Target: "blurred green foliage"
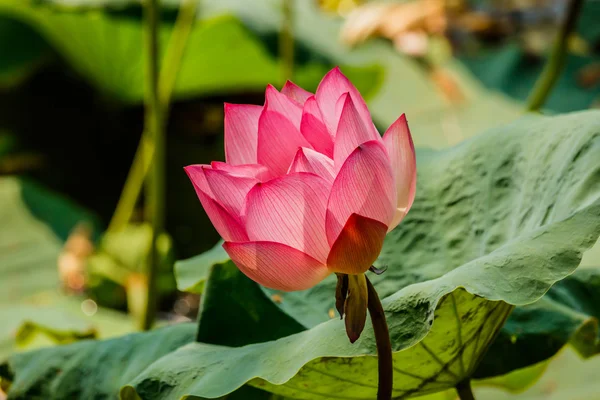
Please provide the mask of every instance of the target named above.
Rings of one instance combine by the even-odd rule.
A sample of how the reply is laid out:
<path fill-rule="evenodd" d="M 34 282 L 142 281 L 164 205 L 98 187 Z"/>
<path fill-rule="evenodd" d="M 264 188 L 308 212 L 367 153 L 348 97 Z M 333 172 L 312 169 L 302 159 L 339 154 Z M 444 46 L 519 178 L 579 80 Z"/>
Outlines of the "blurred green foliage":
<path fill-rule="evenodd" d="M 78 223 L 93 221 L 94 217 L 72 203 L 30 182 L 4 176 L 0 181 L 0 243 L 0 322 L 0 358 L 4 358 L 19 346 L 48 344 L 54 342 L 65 343 L 87 337 L 105 337 L 124 333 L 134 328 L 127 316 L 113 311 L 98 309 L 91 315 L 87 315 L 80 306 L 85 297 L 68 297 L 61 293 L 63 283 L 59 275 L 58 262 L 62 246 L 61 238 L 56 235 L 62 231 L 67 232 Z"/>
<path fill-rule="evenodd" d="M 144 82 L 142 10 L 138 2 L 127 0 L 0 0 L 0 175 L 20 175 L 0 179 L 0 297 L 0 360 L 19 349 L 121 334 L 133 330 L 132 318 L 101 306 L 124 310 L 140 300 L 137 283 L 149 247 L 149 232 L 139 209 L 125 231 L 101 234 L 113 212 L 142 131 Z M 14 383 L 10 395 L 19 398 L 35 393 L 73 398 L 104 394 L 112 397 L 122 385 L 133 384 L 139 393 L 160 394 L 174 390 L 163 378 L 177 365 L 190 361 L 190 380 L 203 375 L 197 353 L 206 366 L 223 359 L 220 347 L 197 344 L 172 355 L 168 354 L 194 338 L 213 345 L 234 346 L 272 341 L 317 325 L 331 318 L 333 293 L 327 282 L 311 290 L 310 295 L 270 293 L 244 278 L 218 249 L 178 264 L 178 289 L 204 294 L 198 331 L 190 324 L 108 341 L 87 342 L 13 357 L 0 370 L 0 374 Z M 325 72 L 338 64 L 366 97 L 380 131 L 405 111 L 417 146 L 441 149 L 461 142 L 489 128 L 505 124 L 521 114 L 520 100 L 525 99 L 543 64 L 543 58 L 527 54 L 515 42 L 441 64 L 437 77 L 415 60 L 399 55 L 388 43 L 374 42 L 353 51 L 338 43 L 339 19 L 319 12 L 316 2 L 297 0 L 294 18 L 296 56 L 294 82 L 313 91 Z M 223 101 L 262 104 L 264 87 L 269 83 L 281 86 L 284 80 L 277 45 L 282 13 L 277 1 L 202 0 L 174 91 L 171 117 L 167 125 L 167 231 L 163 247 L 165 260 L 190 257 L 210 248 L 218 239 L 181 167 L 223 158 Z M 498 374 L 545 360 L 569 342 L 588 357 L 598 351 L 597 270 L 580 271 L 558 284 L 537 304 L 517 308 L 477 372 L 481 377 Z M 598 61 L 598 3 L 587 1 L 578 32 L 590 46 L 586 55 L 571 55 L 566 69 L 547 104 L 549 111 L 566 111 L 587 108 L 598 98 L 600 86 L 581 87 L 581 68 Z M 90 239 L 98 248 L 88 262 L 86 296 L 65 296 L 56 263 L 64 241 L 82 219 L 95 228 Z M 386 296 L 414 283 L 443 276 L 444 266 L 423 267 L 422 262 L 409 270 L 399 263 L 395 277 L 376 283 Z M 159 42 L 164 53 L 177 16 L 178 0 L 165 0 Z M 162 312 L 170 319 L 176 296 L 172 272 L 167 266 L 161 272 Z M 516 378 L 495 380 L 496 385 L 521 388 L 538 378 L 545 364 L 538 364 Z M 271 394 L 245 386 L 227 399 L 271 399 Z M 443 327 L 450 324 L 448 307 L 434 312 Z M 138 374 L 165 354 L 168 359 L 134 381 Z M 93 300 L 97 308 L 93 316 L 87 315 L 82 300 Z M 465 294 L 465 310 L 476 301 L 463 291 L 453 291 L 460 300 Z M 571 116 L 563 131 L 583 129 Z M 280 345 L 271 343 L 248 349 L 257 353 Z M 593 201 L 583 188 L 576 201 Z M 533 172 L 563 165 L 554 160 Z M 266 373 L 281 373 L 279 366 L 265 366 Z M 494 151 L 511 146 L 499 139 Z M 458 154 L 469 142 L 445 153 Z M 422 150 L 420 163 L 433 154 Z M 80 206 L 54 192 L 65 194 L 86 208 Z M 111 383 L 98 390 L 98 379 Z M 593 192 L 596 184 L 592 176 L 587 182 Z M 220 378 L 211 383 L 234 386 Z M 308 332 L 308 346 L 318 345 Z M 423 317 L 418 329 L 429 329 Z M 407 344 L 407 331 L 397 334 Z M 400 263 L 404 255 L 385 262 Z M 181 384 L 182 391 L 195 387 Z M 124 395 L 134 395 L 131 386 Z M 461 246 L 460 237 L 452 245 Z"/>
<path fill-rule="evenodd" d="M 20 83 L 40 66 L 50 53 L 50 49 L 44 39 L 23 22 L 10 18 L 4 15 L 0 15 L 0 55 L 0 88 L 3 88 Z"/>

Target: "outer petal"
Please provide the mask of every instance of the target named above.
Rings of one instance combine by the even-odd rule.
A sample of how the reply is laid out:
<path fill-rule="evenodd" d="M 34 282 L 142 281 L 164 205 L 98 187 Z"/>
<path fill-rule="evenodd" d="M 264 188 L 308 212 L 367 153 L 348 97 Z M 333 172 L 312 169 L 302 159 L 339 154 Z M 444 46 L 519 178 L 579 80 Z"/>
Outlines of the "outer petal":
<path fill-rule="evenodd" d="M 315 174 L 323 178 L 331 185 L 333 182 L 335 174 L 333 160 L 325 155 L 313 150 L 305 148 L 299 148 L 287 174 L 298 172 L 306 172 Z"/>
<path fill-rule="evenodd" d="M 225 153 L 227 162 L 233 165 L 246 164 L 253 164 L 257 162 L 258 121 L 262 110 L 261 106 L 254 105 L 236 104 L 225 103 L 225 116 L 224 123 L 225 145 Z"/>
<path fill-rule="evenodd" d="M 316 98 L 324 118 L 324 120 L 330 132 L 336 132 L 337 128 L 337 122 L 335 106 L 337 101 L 343 93 L 349 93 L 357 109 L 361 119 L 366 128 L 376 133 L 378 133 L 372 122 L 371 116 L 367 106 L 359 92 L 355 87 L 342 73 L 338 66 L 326 74 L 318 86 L 316 93 Z"/>
<path fill-rule="evenodd" d="M 381 141 L 381 138 L 377 132 L 367 129 L 360 116 L 352 98 L 349 94 L 344 94 L 340 99 L 343 103 L 336 135 L 335 139 L 334 154 L 334 164 L 337 170 L 339 170 L 349 154 L 353 152 L 357 147 L 366 142 L 374 140 Z"/>
<path fill-rule="evenodd" d="M 218 161 L 212 161 L 211 164 L 212 169 L 217 170 L 228 172 L 231 175 L 243 177 L 254 178 L 261 182 L 268 179 L 269 172 L 267 168 L 263 165 L 255 164 L 233 165 Z"/>
<path fill-rule="evenodd" d="M 266 107 L 259 119 L 258 150 L 258 162 L 267 167 L 273 176 L 278 176 L 286 173 L 299 147 L 305 147 L 312 148 L 306 140 L 287 117 Z"/>
<path fill-rule="evenodd" d="M 281 93 L 284 94 L 293 100 L 302 105 L 304 105 L 305 101 L 310 97 L 314 95 L 307 91 L 288 80 L 282 88 Z"/>
<path fill-rule="evenodd" d="M 205 169 L 200 166 L 187 166 L 185 170 L 193 184 L 199 199 L 203 206 L 205 211 L 215 228 L 224 240 L 234 242 L 240 241 L 245 242 L 248 238 L 244 228 L 239 218 L 231 214 L 206 191 L 210 190 L 204 173 Z"/>
<path fill-rule="evenodd" d="M 258 179 L 232 175 L 226 171 L 210 169 L 205 169 L 204 173 L 211 191 L 210 195 L 214 199 L 226 209 L 231 215 L 238 216 L 242 216 L 242 209 L 245 203 L 246 196 L 251 189 L 258 183 Z"/>
<path fill-rule="evenodd" d="M 277 89 L 271 85 L 268 85 L 265 94 L 265 109 L 269 109 L 283 115 L 299 130 L 302 114 L 302 107 L 300 103 L 281 93 Z"/>
<path fill-rule="evenodd" d="M 359 146 L 348 158 L 341 168 L 333 184 L 327 207 L 326 228 L 329 244 L 333 245 L 349 217 L 354 213 L 379 221 L 387 227 L 392 220 L 396 207 L 396 194 L 393 174 L 386 151 L 382 144 L 377 141 L 369 141 Z"/>
<path fill-rule="evenodd" d="M 304 105 L 302 118 L 300 128 L 302 134 L 313 147 L 316 150 L 326 155 L 331 158 L 333 158 L 333 150 L 334 146 L 332 133 L 330 133 L 323 121 L 323 117 L 320 110 L 315 97 L 313 96 L 306 100 Z"/>
<path fill-rule="evenodd" d="M 223 247 L 240 270 L 251 279 L 266 287 L 283 291 L 305 290 L 315 285 L 327 276 L 330 272 L 325 265 L 306 254 L 284 244 L 264 241 L 260 242 L 234 243 L 225 242 Z"/>
<path fill-rule="evenodd" d="M 192 182 L 195 188 L 202 191 L 210 196 L 212 196 L 211 190 L 206 179 L 205 170 L 211 168 L 211 166 L 202 164 L 196 164 L 184 167 L 184 170 Z"/>
<path fill-rule="evenodd" d="M 325 230 L 325 217 L 328 193 L 328 185 L 325 180 L 315 174 L 298 173 L 277 178 L 262 184 L 257 184 L 248 194 L 246 202 L 246 227 L 250 241 L 272 241 L 285 244 L 303 252 L 324 263 L 329 251 Z"/>
<path fill-rule="evenodd" d="M 349 274 L 358 274 L 366 272 L 380 254 L 387 231 L 387 226 L 376 220 L 364 217 L 357 214 L 352 214 L 333 245 L 327 260 L 327 267 L 333 272 Z"/>
<path fill-rule="evenodd" d="M 415 196 L 416 184 L 416 160 L 414 146 L 405 115 L 403 114 L 391 125 L 385 133 L 383 138 L 384 144 L 388 153 L 395 177 L 397 193 L 397 210 L 394 219 L 388 229 L 391 230 L 400 223 L 412 205 Z"/>

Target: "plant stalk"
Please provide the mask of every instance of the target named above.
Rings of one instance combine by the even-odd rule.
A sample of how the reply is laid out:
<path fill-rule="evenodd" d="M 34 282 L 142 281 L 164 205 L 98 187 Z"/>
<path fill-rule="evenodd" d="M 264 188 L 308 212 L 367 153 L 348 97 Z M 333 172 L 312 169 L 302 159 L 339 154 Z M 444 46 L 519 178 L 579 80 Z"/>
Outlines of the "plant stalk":
<path fill-rule="evenodd" d="M 527 101 L 527 110 L 533 112 L 537 111 L 543 106 L 552 90 L 566 63 L 568 47 L 568 40 L 575 29 L 576 25 L 584 0 L 571 0 L 568 6 L 566 17 L 556 37 L 550 56 Z"/>
<path fill-rule="evenodd" d="M 194 0 L 183 0 L 175 24 L 164 58 L 163 67 L 159 74 L 159 102 L 163 125 L 168 118 L 171 95 L 180 69 L 188 38 L 194 24 L 198 2 Z M 144 133 L 141 138 L 116 209 L 112 217 L 107 230 L 112 232 L 122 230 L 130 221 L 149 169 L 154 150 L 153 143 L 146 140 L 148 135 Z"/>
<path fill-rule="evenodd" d="M 167 47 L 165 51 L 163 66 L 160 72 L 159 79 L 159 103 L 163 118 L 163 123 L 165 123 L 170 110 L 170 103 L 171 97 L 183 59 L 189 36 L 194 26 L 195 19 L 196 19 L 198 0 L 182 0 L 180 6 L 174 28 Z"/>
<path fill-rule="evenodd" d="M 147 140 L 153 144 L 154 150 L 145 192 L 146 199 L 145 216 L 152 226 L 152 236 L 151 247 L 147 267 L 147 293 L 146 306 L 141 326 L 143 330 L 149 330 L 153 325 L 156 317 L 157 301 L 156 284 L 160 260 L 158 256 L 156 243 L 158 236 L 164 231 L 165 143 L 165 135 L 159 99 L 159 49 L 158 38 L 160 26 L 159 16 L 160 10 L 159 0 L 146 0 L 145 8 L 146 46 L 146 78 L 145 121 Z"/>
<path fill-rule="evenodd" d="M 471 381 L 467 378 L 457 384 L 456 389 L 457 392 L 460 400 L 475 400 L 472 390 L 471 385 Z"/>
<path fill-rule="evenodd" d="M 131 219 L 140 193 L 142 189 L 145 178 L 148 173 L 153 155 L 154 149 L 153 143 L 147 141 L 148 136 L 144 131 L 139 143 L 123 189 L 115 210 L 107 229 L 108 232 L 116 232 L 122 230 L 128 224 Z"/>
<path fill-rule="evenodd" d="M 282 14 L 283 18 L 279 41 L 279 49 L 282 67 L 282 76 L 283 80 L 292 80 L 294 69 L 294 48 L 293 25 L 293 0 L 282 0 Z"/>
<path fill-rule="evenodd" d="M 393 382 L 393 369 L 392 350 L 388 327 L 384 311 L 381 302 L 375 289 L 367 277 L 368 303 L 368 308 L 375 335 L 378 357 L 378 389 L 377 400 L 390 400 L 392 396 Z"/>

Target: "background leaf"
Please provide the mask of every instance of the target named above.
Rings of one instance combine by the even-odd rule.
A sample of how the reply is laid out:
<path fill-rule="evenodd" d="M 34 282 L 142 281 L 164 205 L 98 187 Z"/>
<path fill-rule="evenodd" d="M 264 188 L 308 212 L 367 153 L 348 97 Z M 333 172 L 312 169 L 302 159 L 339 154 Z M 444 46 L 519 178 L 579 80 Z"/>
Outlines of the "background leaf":
<path fill-rule="evenodd" d="M 0 251 L 0 351 L 0 361 L 24 344 L 47 345 L 53 342 L 68 342 L 91 336 L 107 336 L 126 333 L 133 328 L 129 320 L 124 314 L 100 309 L 92 316 L 86 315 L 81 308 L 82 299 L 76 297 L 68 298 L 59 293 L 61 285 L 56 263 L 62 247 L 62 240 L 56 234 L 65 234 L 79 221 L 94 221 L 93 217 L 77 206 L 29 182 L 10 177 L 2 177 L 0 181 Z M 34 340 L 40 333 L 46 340 Z M 47 216 L 51 221 L 44 221 Z"/>
<path fill-rule="evenodd" d="M 13 355 L 4 366 L 0 365 L 0 376 L 10 381 L 10 399 L 29 399 L 33 397 L 52 399 L 71 399 L 114 398 L 120 387 L 138 374 L 151 363 L 164 355 L 185 344 L 194 341 L 196 327 L 188 323 L 161 328 L 148 333 L 135 333 L 119 338 L 102 341 L 83 341 L 67 346 L 62 346 Z"/>
<path fill-rule="evenodd" d="M 0 15 L 0 38 L 11 38 L 8 40 L 0 40 L 0 54 L 2 54 L 2 58 L 0 58 L 0 88 L 5 88 L 20 83 L 40 66 L 45 59 L 49 56 L 50 49 L 46 42 L 42 38 L 23 23 Z"/>
<path fill-rule="evenodd" d="M 179 290 L 200 294 L 203 292 L 206 279 L 207 279 L 211 269 L 214 265 L 224 263 L 228 261 L 229 257 L 222 247 L 223 240 L 218 242 L 213 248 L 197 256 L 187 260 L 177 261 L 174 268 L 175 272 L 177 286 Z"/>

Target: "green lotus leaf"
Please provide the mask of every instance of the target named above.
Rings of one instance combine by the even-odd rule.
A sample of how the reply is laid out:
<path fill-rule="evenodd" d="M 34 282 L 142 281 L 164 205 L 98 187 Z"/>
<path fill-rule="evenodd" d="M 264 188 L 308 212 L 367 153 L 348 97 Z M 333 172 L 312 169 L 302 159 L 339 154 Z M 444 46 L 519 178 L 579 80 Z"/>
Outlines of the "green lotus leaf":
<path fill-rule="evenodd" d="M 558 282 L 539 300 L 532 304 L 516 307 L 494 341 L 474 374 L 474 378 L 501 375 L 523 367 L 536 368 L 539 364 L 552 357 L 568 343 L 583 357 L 590 357 L 600 352 L 598 322 L 600 315 L 598 293 L 600 293 L 600 269 L 585 264 L 585 259 L 581 267 L 571 275 Z M 238 318 L 245 313 L 239 309 L 225 308 L 222 302 L 232 300 L 227 296 L 216 296 L 223 293 L 214 288 L 212 294 L 205 294 L 204 307 L 199 318 L 201 328 L 205 333 L 198 341 L 207 343 L 232 346 L 247 344 L 269 340 L 266 334 L 258 340 L 252 335 L 234 336 L 235 340 L 230 339 L 230 333 L 242 329 L 248 329 L 248 320 Z M 226 265 L 227 255 L 219 243 L 211 250 L 199 256 L 176 263 L 176 269 L 181 275 L 177 282 L 182 283 L 179 290 L 195 292 L 200 286 L 194 287 L 192 283 L 194 274 L 203 286 L 212 268 L 232 268 Z M 267 292 L 262 296 L 247 292 L 243 293 L 244 298 L 239 304 L 259 303 L 269 299 L 275 303 L 281 302 L 280 295 Z M 279 313 L 269 310 L 279 322 L 278 328 L 302 330 L 286 319 L 287 313 L 282 317 Z M 541 373 L 522 373 L 517 381 L 518 385 L 528 386 L 540 377 Z M 493 382 L 495 386 L 504 386 L 513 391 L 514 380 L 499 379 Z M 597 245 L 585 255 L 593 263 L 594 254 L 600 247 Z M 218 317 L 230 313 L 237 315 L 237 319 L 225 319 Z M 219 276 L 232 275 L 234 271 L 219 272 Z M 227 326 L 220 325 L 227 320 Z M 310 322 L 312 318 L 302 318 Z M 248 299 L 254 294 L 253 301 Z"/>
<path fill-rule="evenodd" d="M 120 387 L 136 376 L 150 364 L 164 355 L 194 340 L 196 329 L 195 324 L 187 323 L 166 327 L 147 333 L 136 333 L 117 338 L 102 341 L 86 340 L 69 345 L 37 350 L 12 356 L 6 364 L 0 366 L 0 378 L 8 381 L 10 399 L 21 399 L 41 398 L 50 399 L 71 399 L 114 398 Z"/>
<path fill-rule="evenodd" d="M 400 398 L 442 390 L 470 377 L 514 305 L 530 304 L 540 299 L 553 284 L 570 274 L 579 265 L 583 252 L 594 244 L 600 232 L 600 112 L 585 112 L 556 117 L 528 117 L 444 151 L 423 151 L 418 153 L 419 182 L 415 204 L 404 222 L 389 235 L 376 265 L 389 267 L 384 275 L 373 278 L 387 311 L 395 355 L 395 395 Z M 345 339 L 342 321 L 334 320 L 316 324 L 329 318 L 333 304 L 334 282 L 329 280 L 308 291 L 289 293 L 264 292 L 269 297 L 278 296 L 275 305 L 310 330 L 274 341 L 237 348 L 227 348 L 201 343 L 191 344 L 156 362 L 121 392 L 126 399 L 148 381 L 163 380 L 169 388 L 160 393 L 161 398 L 180 398 L 190 395 L 210 398 L 224 395 L 247 383 L 292 398 L 371 398 L 376 392 L 376 363 L 372 332 L 368 328 L 360 341 L 351 346 Z M 144 392 L 142 398 L 154 398 L 152 393 Z M 227 371 L 228 380 L 219 379 Z"/>

